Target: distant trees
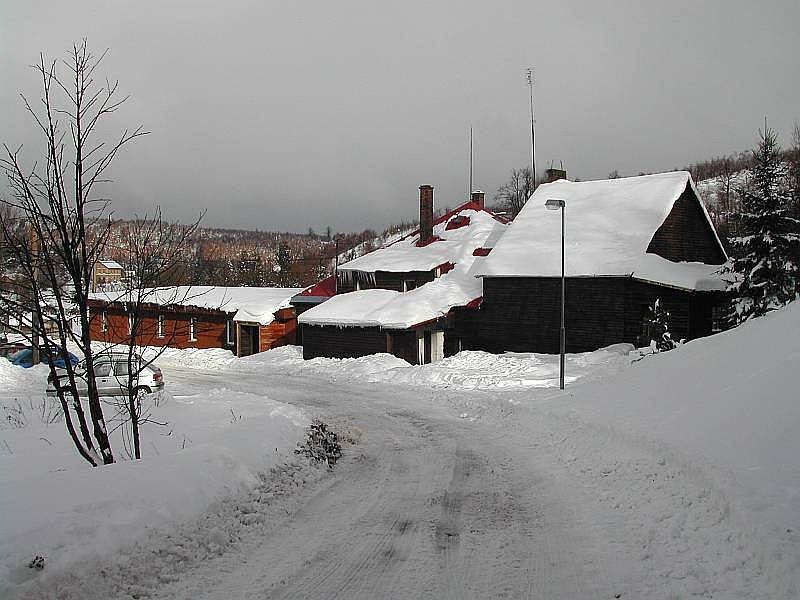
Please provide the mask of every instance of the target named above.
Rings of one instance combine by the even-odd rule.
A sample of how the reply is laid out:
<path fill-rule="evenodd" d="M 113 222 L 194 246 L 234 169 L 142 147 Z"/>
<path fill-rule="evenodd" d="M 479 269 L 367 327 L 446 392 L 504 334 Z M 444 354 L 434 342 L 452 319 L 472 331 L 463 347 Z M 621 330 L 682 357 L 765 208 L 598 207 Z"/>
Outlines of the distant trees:
<path fill-rule="evenodd" d="M 494 196 L 494 201 L 497 207 L 507 212 L 511 218 L 515 218 L 533 193 L 535 188 L 535 179 L 530 167 L 526 167 L 519 169 L 512 169 L 509 180 L 504 184 L 498 188 L 497 192 Z"/>
<path fill-rule="evenodd" d="M 735 320 L 739 322 L 762 315 L 795 299 L 800 291 L 800 237 L 797 219 L 790 214 L 792 205 L 791 184 L 787 185 L 781 151 L 774 131 L 766 127 L 760 134 L 760 143 L 752 152 L 752 171 L 746 186 L 740 190 L 740 208 L 734 215 L 739 235 L 730 239 L 735 252 L 731 270 L 735 277 L 729 287 L 735 298 Z"/>

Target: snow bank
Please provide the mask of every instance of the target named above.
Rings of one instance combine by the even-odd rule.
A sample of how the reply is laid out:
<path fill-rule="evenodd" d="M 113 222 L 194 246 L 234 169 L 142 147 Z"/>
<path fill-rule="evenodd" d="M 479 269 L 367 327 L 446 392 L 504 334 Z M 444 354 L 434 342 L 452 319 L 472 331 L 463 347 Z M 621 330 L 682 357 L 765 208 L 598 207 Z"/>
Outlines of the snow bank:
<path fill-rule="evenodd" d="M 479 351 L 465 351 L 438 362 L 424 365 L 412 365 L 390 354 L 378 354 L 356 358 L 338 359 L 320 357 L 308 360 L 302 359 L 302 347 L 285 346 L 219 366 L 224 369 L 247 372 L 262 370 L 294 376 L 314 375 L 325 377 L 332 381 L 344 381 L 415 386 L 435 389 L 484 390 L 547 388 L 558 387 L 559 356 L 529 353 L 509 353 L 497 355 Z M 593 352 L 566 355 L 566 382 L 571 383 L 586 379 L 595 379 L 609 376 L 631 363 L 628 354 L 634 348 L 626 343 Z"/>
<path fill-rule="evenodd" d="M 45 368 L 22 370 L 0 359 L 0 406 L 17 420 L 4 419 L 0 435 L 0 564 L 0 597 L 8 597 L 23 589 L 27 582 L 43 572 L 25 566 L 37 555 L 46 557 L 47 575 L 68 571 L 72 565 L 109 554 L 137 540 L 150 530 L 166 527 L 201 514 L 212 503 L 258 480 L 259 473 L 284 460 L 304 434 L 308 419 L 300 410 L 260 395 L 232 391 L 224 388 L 204 389 L 201 377 L 197 382 L 197 394 L 172 397 L 166 394 L 153 399 L 153 418 L 169 423 L 166 427 L 143 425 L 141 461 L 126 460 L 118 430 L 114 435 L 118 464 L 93 469 L 83 462 L 70 445 L 63 422 L 46 423 L 55 412 L 43 396 L 46 374 Z"/>
<path fill-rule="evenodd" d="M 747 550 L 756 553 L 775 590 L 786 590 L 800 571 L 800 378 L 797 371 L 800 364 L 800 302 L 748 322 L 731 331 L 692 341 L 673 351 L 646 357 L 612 379 L 572 386 L 565 393 L 551 393 L 545 396 L 517 398 L 520 404 L 612 431 L 618 436 L 644 441 L 667 460 L 699 470 L 711 486 L 722 491 L 733 519 L 751 529 L 759 544 Z M 765 597 L 788 597 L 765 590 Z"/>

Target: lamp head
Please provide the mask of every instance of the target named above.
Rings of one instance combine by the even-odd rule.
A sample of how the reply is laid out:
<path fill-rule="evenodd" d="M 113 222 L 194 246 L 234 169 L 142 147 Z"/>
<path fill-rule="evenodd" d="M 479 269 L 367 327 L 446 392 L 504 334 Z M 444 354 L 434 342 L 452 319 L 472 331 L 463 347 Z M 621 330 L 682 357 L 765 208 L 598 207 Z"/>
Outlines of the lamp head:
<path fill-rule="evenodd" d="M 545 207 L 549 210 L 554 210 L 563 209 L 565 206 L 565 201 L 560 199 L 548 199 L 545 204 Z"/>

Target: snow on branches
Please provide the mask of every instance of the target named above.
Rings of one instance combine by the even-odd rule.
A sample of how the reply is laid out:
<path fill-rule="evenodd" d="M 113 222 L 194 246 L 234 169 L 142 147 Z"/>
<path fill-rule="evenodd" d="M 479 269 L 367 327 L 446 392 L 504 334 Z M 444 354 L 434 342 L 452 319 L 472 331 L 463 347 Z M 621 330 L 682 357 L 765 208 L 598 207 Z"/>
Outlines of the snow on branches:
<path fill-rule="evenodd" d="M 761 134 L 761 141 L 753 151 L 753 168 L 745 188 L 740 190 L 741 202 L 739 212 L 735 215 L 742 235 L 730 239 L 735 257 L 728 271 L 736 276 L 728 288 L 734 298 L 734 318 L 737 324 L 751 318 L 763 315 L 797 298 L 800 291 L 800 222 L 790 214 L 791 193 L 783 176 L 781 153 L 775 132 L 768 127 Z"/>

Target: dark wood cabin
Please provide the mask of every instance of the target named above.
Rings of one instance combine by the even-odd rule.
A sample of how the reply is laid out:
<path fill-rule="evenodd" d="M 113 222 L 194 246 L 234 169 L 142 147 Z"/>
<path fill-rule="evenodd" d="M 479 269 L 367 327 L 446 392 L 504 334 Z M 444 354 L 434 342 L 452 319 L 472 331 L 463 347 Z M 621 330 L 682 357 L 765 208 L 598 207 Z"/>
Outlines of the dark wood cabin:
<path fill-rule="evenodd" d="M 475 211 L 483 216 L 483 221 L 493 223 L 493 231 L 506 228 L 507 220 L 485 210 L 483 192 L 475 192 L 470 201 L 438 218 L 433 218 L 433 187 L 420 186 L 420 228 L 391 245 L 344 264 L 339 268 L 336 290 L 338 296 L 370 290 L 391 290 L 400 294 L 395 301 L 414 302 L 414 294 L 406 294 L 432 284 L 441 277 L 446 277 L 460 260 L 462 267 L 486 256 L 491 248 L 484 247 L 492 237 L 485 226 L 474 228 L 469 216 L 480 221 L 480 217 L 465 211 Z M 369 319 L 358 325 L 359 314 L 345 314 L 341 323 L 314 322 L 314 309 L 310 309 L 299 318 L 304 358 L 324 357 L 349 358 L 378 353 L 390 353 L 414 365 L 434 362 L 461 350 L 460 338 L 455 331 L 455 310 L 473 310 L 480 296 L 479 283 L 475 279 L 478 290 L 474 296 L 464 297 L 464 306 L 455 306 L 445 315 L 438 315 L 402 328 L 375 325 Z M 453 239 L 460 240 L 449 255 L 438 252 L 436 244 Z M 460 230 L 458 238 L 449 233 L 455 229 Z"/>
<path fill-rule="evenodd" d="M 670 331 L 674 339 L 691 339 L 708 335 L 721 328 L 719 315 L 727 300 L 719 281 L 709 287 L 695 282 L 690 277 L 676 283 L 633 270 L 630 274 L 566 276 L 565 285 L 565 322 L 566 352 L 591 351 L 610 344 L 626 342 L 640 346 L 649 344 L 649 332 L 644 324 L 648 308 L 659 298 L 671 317 Z M 557 276 L 534 276 L 528 272 L 516 275 L 496 263 L 483 278 L 483 301 L 479 310 L 458 315 L 456 329 L 460 332 L 463 348 L 484 350 L 497 353 L 506 351 L 558 353 L 560 345 L 561 278 Z M 650 241 L 643 252 L 677 263 L 704 263 L 710 272 L 727 261 L 727 257 L 686 172 L 683 190 L 676 199 L 664 198 L 667 214 L 658 228 L 641 238 Z M 524 210 L 543 212 L 544 200 L 549 197 L 564 198 L 566 203 L 566 219 L 579 210 L 604 210 L 602 205 L 571 203 L 569 185 L 551 189 L 546 184 L 538 189 Z M 595 251 L 593 247 L 575 228 L 567 238 L 567 252 Z M 501 261 L 510 254 L 503 254 L 502 239 L 486 262 Z M 662 260 L 666 270 L 702 270 L 702 265 L 673 265 Z M 594 240 L 604 234 L 599 224 L 587 234 Z M 614 242 L 618 233 L 609 227 L 608 236 Z M 518 245 L 525 240 L 518 234 L 513 242 Z M 587 216 L 585 222 L 591 225 L 593 221 Z M 581 182 L 586 187 L 595 182 Z M 534 228 L 529 235 L 537 235 Z"/>

